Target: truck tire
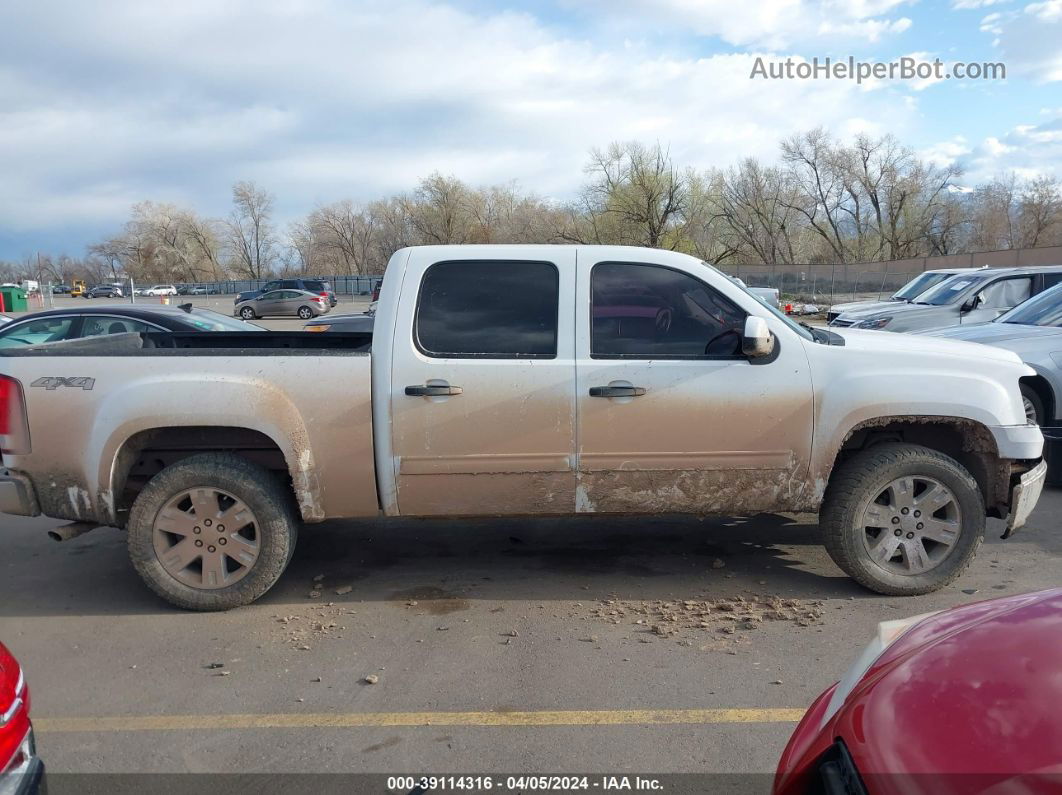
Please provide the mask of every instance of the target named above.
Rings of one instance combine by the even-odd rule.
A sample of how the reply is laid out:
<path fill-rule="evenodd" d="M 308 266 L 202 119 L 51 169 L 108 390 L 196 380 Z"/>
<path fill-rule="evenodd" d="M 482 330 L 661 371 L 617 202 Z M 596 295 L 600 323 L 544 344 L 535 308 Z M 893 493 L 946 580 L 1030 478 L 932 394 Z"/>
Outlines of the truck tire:
<path fill-rule="evenodd" d="M 277 582 L 290 560 L 297 539 L 298 521 L 291 497 L 276 475 L 238 456 L 225 453 L 203 453 L 186 458 L 164 469 L 149 481 L 133 503 L 127 527 L 129 556 L 137 572 L 155 593 L 180 608 L 204 611 L 225 610 L 254 602 Z"/>
<path fill-rule="evenodd" d="M 938 590 L 955 580 L 971 563 L 984 538 L 986 525 L 984 500 L 976 481 L 964 467 L 947 455 L 919 445 L 884 442 L 859 453 L 837 468 L 830 479 L 819 519 L 825 546 L 835 564 L 860 584 L 877 593 L 894 596 L 919 595 Z"/>

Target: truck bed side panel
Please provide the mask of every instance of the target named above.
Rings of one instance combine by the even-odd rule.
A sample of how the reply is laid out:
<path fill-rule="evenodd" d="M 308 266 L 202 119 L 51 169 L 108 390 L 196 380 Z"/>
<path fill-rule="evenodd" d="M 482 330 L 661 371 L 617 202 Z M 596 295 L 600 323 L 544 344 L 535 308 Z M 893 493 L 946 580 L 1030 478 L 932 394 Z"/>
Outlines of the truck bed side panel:
<path fill-rule="evenodd" d="M 186 355 L 19 357 L 3 358 L 4 372 L 21 380 L 26 392 L 32 449 L 29 455 L 4 457 L 6 466 L 32 475 L 43 514 L 59 518 L 116 523 L 115 490 L 120 487 L 119 454 L 133 435 L 160 428 L 212 426 L 246 428 L 266 435 L 283 451 L 303 520 L 315 521 L 344 516 L 375 516 L 378 512 L 371 430 L 370 355 L 302 355 L 263 351 L 258 355 Z"/>

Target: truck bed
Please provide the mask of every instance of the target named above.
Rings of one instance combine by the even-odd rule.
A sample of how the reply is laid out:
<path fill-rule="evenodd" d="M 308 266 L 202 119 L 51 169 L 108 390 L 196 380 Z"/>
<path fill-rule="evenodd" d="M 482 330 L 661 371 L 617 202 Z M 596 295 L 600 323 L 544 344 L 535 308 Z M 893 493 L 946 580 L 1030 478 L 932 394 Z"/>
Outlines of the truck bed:
<path fill-rule="evenodd" d="M 0 351 L 0 372 L 19 381 L 26 398 L 31 451 L 20 455 L 4 454 L 4 464 L 11 469 L 34 473 L 40 511 L 52 517 L 121 525 L 127 508 L 122 497 L 127 477 L 149 477 L 156 468 L 177 459 L 190 438 L 213 443 L 214 449 L 253 451 L 253 457 L 269 469 L 288 474 L 304 521 L 319 521 L 331 517 L 376 516 L 378 505 L 373 461 L 370 334 L 296 332 L 125 333 Z"/>

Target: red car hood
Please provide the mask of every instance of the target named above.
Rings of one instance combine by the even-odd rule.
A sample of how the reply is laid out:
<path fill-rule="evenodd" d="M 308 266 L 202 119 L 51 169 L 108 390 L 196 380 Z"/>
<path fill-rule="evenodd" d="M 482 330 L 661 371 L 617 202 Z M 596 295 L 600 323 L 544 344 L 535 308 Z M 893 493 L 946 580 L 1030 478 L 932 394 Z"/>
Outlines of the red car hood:
<path fill-rule="evenodd" d="M 862 776 L 902 772 L 908 774 L 1006 774 L 1062 772 L 1062 588 L 959 607 L 931 617 L 904 634 L 878 660 L 849 697 L 837 718 L 836 733 L 844 738 Z"/>

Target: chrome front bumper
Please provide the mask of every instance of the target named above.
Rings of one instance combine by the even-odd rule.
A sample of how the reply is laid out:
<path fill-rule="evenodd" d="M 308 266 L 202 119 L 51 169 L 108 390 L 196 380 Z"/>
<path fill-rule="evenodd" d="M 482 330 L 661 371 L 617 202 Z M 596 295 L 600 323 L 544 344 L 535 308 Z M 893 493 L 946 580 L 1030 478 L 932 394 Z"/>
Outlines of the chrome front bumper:
<path fill-rule="evenodd" d="M 1046 461 L 1042 461 L 1032 469 L 1020 476 L 1019 481 L 1012 489 L 1010 503 L 1010 511 L 1006 524 L 1006 530 L 1001 538 L 1007 538 L 1023 526 L 1034 509 L 1040 497 L 1045 481 L 1048 467 Z"/>

